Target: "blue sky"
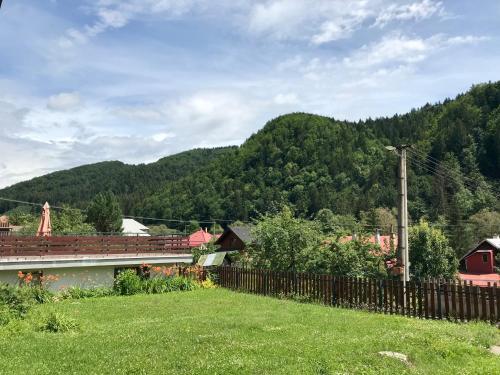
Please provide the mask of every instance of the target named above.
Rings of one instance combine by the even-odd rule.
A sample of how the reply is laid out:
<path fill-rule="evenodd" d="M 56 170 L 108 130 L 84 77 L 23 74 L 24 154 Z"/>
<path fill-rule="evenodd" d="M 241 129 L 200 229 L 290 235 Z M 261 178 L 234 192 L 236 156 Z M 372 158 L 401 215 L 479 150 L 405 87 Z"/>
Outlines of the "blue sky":
<path fill-rule="evenodd" d="M 0 187 L 53 171 L 104 160 L 119 160 L 130 163 L 150 162 L 167 155 L 197 147 L 209 147 L 241 143 L 273 117 L 296 110 L 353 120 L 403 113 L 429 102 L 435 102 L 467 90 L 472 84 L 500 79 L 500 1 L 494 0 L 466 1 L 411 0 L 407 1 L 373 0 L 266 0 L 5 0 L 0 11 Z"/>

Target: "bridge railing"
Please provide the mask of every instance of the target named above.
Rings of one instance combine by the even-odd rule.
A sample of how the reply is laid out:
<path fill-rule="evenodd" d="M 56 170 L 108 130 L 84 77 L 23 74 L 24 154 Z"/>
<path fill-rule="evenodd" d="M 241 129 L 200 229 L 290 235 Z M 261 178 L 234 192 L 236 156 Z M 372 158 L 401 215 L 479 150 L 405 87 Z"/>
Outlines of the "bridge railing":
<path fill-rule="evenodd" d="M 61 255 L 130 254 L 153 253 L 169 254 L 190 253 L 189 238 L 182 236 L 136 236 L 103 235 L 99 236 L 55 236 L 47 237 L 25 236 L 10 236 L 0 237 L 0 257 L 6 257 Z"/>

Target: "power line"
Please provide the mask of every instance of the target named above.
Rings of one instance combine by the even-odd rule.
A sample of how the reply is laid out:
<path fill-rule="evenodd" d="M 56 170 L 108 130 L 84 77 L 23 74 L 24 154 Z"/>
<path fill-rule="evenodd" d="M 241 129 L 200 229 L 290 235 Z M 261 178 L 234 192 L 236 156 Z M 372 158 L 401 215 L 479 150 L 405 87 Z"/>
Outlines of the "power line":
<path fill-rule="evenodd" d="M 459 184 L 463 184 L 467 187 L 472 190 L 476 190 L 480 185 L 481 181 L 476 180 L 470 177 L 461 175 L 460 172 L 451 169 L 447 167 L 439 160 L 416 149 L 410 149 L 409 151 L 415 156 L 421 159 L 423 163 L 431 163 L 434 165 L 429 167 L 445 175 L 454 181 Z M 489 187 L 493 195 L 498 199 L 499 193 L 491 186 L 485 180 L 484 182 L 488 188 Z"/>

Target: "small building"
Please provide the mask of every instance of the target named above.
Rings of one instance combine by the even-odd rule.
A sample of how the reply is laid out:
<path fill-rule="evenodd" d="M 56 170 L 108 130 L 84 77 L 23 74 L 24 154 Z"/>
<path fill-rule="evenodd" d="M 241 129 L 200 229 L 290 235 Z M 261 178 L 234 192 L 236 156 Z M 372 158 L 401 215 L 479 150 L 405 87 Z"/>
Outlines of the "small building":
<path fill-rule="evenodd" d="M 192 248 L 200 247 L 202 248 L 206 248 L 206 244 L 208 244 L 212 239 L 216 239 L 220 236 L 216 235 L 215 236 L 208 232 L 207 228 L 204 229 L 200 228 L 199 230 L 189 235 L 189 246 Z"/>
<path fill-rule="evenodd" d="M 374 236 L 370 236 L 364 237 L 362 236 L 358 238 L 356 235 L 351 236 L 347 236 L 340 238 L 341 242 L 348 242 L 354 240 L 358 240 L 368 244 L 378 245 L 381 249 L 382 253 L 388 255 L 396 250 L 398 245 L 398 238 L 394 234 L 386 235 L 381 235 L 378 229 Z"/>
<path fill-rule="evenodd" d="M 227 226 L 224 232 L 217 240 L 215 244 L 220 246 L 218 251 L 242 251 L 246 249 L 246 247 L 254 242 L 252 231 L 253 226 L 249 225 L 243 226 Z"/>
<path fill-rule="evenodd" d="M 150 228 L 147 227 L 135 220 L 130 218 L 124 218 L 122 221 L 122 234 L 126 236 L 151 236 L 148 232 Z"/>
<path fill-rule="evenodd" d="M 198 260 L 197 265 L 204 267 L 208 267 L 225 266 L 231 265 L 233 262 L 229 256 L 230 252 L 215 252 L 217 253 L 207 254 L 201 255 Z"/>
<path fill-rule="evenodd" d="M 0 216 L 0 236 L 5 236 L 10 235 L 13 230 L 13 227 L 9 225 L 9 220 L 7 216 Z"/>
<path fill-rule="evenodd" d="M 496 272 L 495 268 L 497 267 L 496 258 L 500 249 L 500 238 L 497 237 L 486 239 L 480 242 L 465 254 L 460 261 L 460 269 L 471 274 L 492 274 Z"/>

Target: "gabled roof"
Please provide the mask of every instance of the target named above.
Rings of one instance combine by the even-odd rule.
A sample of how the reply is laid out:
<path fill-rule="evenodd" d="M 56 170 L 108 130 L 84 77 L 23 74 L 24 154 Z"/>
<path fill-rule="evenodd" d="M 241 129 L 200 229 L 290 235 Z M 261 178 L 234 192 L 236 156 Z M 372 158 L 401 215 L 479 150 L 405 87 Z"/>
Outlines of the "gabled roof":
<path fill-rule="evenodd" d="M 249 244 L 253 242 L 253 237 L 251 232 L 254 226 L 250 225 L 245 225 L 243 226 L 228 226 L 224 232 L 219 238 L 216 242 L 216 244 L 220 244 L 228 234 L 232 232 L 237 237 L 245 244 Z"/>
<path fill-rule="evenodd" d="M 377 241 L 377 236 L 364 237 L 360 237 L 359 240 L 365 242 L 365 243 L 378 244 L 382 250 L 386 254 L 392 250 L 392 246 L 397 249 L 398 239 L 396 235 L 393 240 L 390 235 L 380 235 Z M 346 236 L 339 239 L 343 242 L 353 241 L 353 236 Z"/>
<path fill-rule="evenodd" d="M 205 244 L 211 241 L 213 237 L 213 235 L 209 233 L 209 232 L 202 229 L 199 230 L 189 235 L 189 241 L 190 247 L 197 247 L 203 244 Z"/>
<path fill-rule="evenodd" d="M 496 237 L 495 238 L 491 238 L 485 239 L 476 244 L 473 248 L 468 251 L 460 260 L 461 261 L 468 257 L 469 256 L 476 251 L 477 248 L 485 242 L 489 244 L 497 250 L 500 250 L 500 238 Z"/>
<path fill-rule="evenodd" d="M 140 223 L 133 219 L 129 218 L 126 218 L 122 219 L 122 233 L 127 234 L 135 234 L 145 236 L 150 235 L 146 232 L 150 229 L 149 228 Z"/>

